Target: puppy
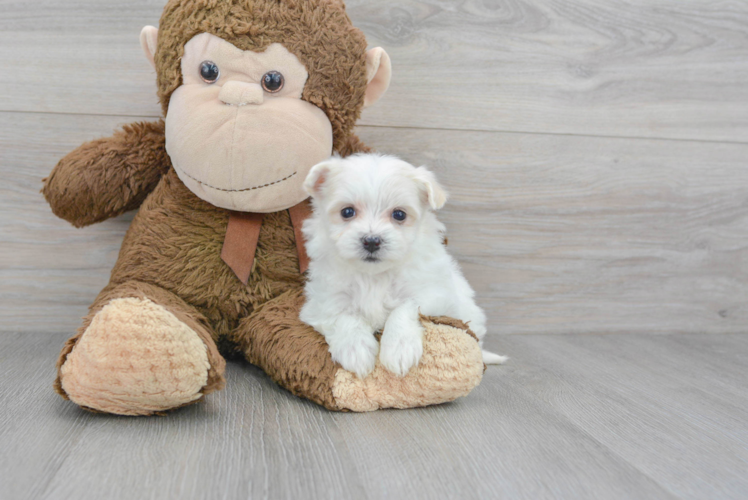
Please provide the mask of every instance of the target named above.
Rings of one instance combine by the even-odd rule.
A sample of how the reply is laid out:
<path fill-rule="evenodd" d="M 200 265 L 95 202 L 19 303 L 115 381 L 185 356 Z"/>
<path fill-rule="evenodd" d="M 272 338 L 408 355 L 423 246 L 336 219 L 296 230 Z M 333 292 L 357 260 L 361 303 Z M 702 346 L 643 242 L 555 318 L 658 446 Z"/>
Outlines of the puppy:
<path fill-rule="evenodd" d="M 482 343 L 486 330 L 486 316 L 474 301 L 474 292 L 444 245 L 445 226 L 437 220 L 434 212 L 445 204 L 447 195 L 431 172 L 423 167 L 415 167 L 395 157 L 372 154 L 358 154 L 346 158 L 334 157 L 313 167 L 303 186 L 312 197 L 313 216 L 304 223 L 303 229 L 310 261 L 308 280 L 305 289 L 306 302 L 300 313 L 301 320 L 313 327 L 326 338 L 333 361 L 362 378 L 374 369 L 377 353 L 384 368 L 403 377 L 421 359 L 423 330 L 418 313 L 430 316 L 450 316 L 466 322 Z M 483 359 L 486 364 L 503 363 L 507 358 L 483 351 Z M 382 330 L 381 345 L 373 335 Z"/>

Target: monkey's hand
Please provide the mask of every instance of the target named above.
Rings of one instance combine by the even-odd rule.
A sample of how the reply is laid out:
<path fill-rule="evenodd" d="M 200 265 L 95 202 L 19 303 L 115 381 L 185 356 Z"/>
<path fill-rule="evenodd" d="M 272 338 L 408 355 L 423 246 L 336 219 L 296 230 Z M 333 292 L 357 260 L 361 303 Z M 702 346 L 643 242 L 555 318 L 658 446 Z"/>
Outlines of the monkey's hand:
<path fill-rule="evenodd" d="M 142 122 L 127 125 L 110 137 L 96 140 L 83 144 L 60 161 L 49 176 L 43 180 L 44 185 L 42 191 L 54 214 L 78 227 L 85 226 L 111 218 L 138 207 L 155 187 L 162 176 L 169 168 L 170 162 L 165 149 L 164 121 Z"/>

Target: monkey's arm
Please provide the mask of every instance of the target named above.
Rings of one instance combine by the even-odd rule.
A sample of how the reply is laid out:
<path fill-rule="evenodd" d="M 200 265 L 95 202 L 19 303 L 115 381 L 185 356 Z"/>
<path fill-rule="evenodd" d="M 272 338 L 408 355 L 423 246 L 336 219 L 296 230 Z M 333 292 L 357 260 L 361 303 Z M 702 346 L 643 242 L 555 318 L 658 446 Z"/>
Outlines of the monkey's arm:
<path fill-rule="evenodd" d="M 42 191 L 54 214 L 79 227 L 102 221 L 138 207 L 155 187 L 171 164 L 165 149 L 164 121 L 155 122 L 140 122 L 127 125 L 110 137 L 96 140 L 83 144 L 60 161 L 49 176 L 43 180 L 44 184 Z"/>

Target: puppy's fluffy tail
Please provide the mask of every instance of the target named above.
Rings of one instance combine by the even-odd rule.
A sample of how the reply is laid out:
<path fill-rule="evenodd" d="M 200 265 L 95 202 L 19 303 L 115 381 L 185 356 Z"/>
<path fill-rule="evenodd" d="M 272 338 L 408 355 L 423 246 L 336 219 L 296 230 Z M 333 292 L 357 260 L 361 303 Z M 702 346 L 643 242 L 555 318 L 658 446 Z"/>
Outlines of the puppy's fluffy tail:
<path fill-rule="evenodd" d="M 502 364 L 506 362 L 509 358 L 506 356 L 499 355 L 482 349 L 482 355 L 484 364 L 488 365 L 495 364 Z"/>

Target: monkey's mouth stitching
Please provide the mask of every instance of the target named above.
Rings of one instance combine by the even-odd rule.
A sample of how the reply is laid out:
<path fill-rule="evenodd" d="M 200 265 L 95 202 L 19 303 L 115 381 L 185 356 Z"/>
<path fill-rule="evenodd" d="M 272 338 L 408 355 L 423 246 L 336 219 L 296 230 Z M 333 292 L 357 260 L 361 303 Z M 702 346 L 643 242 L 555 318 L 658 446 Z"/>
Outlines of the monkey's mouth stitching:
<path fill-rule="evenodd" d="M 199 180 L 188 174 L 183 170 L 175 166 L 178 170 L 191 179 L 200 184 L 213 189 L 225 192 L 242 192 L 260 189 L 274 185 L 286 181 L 298 173 L 296 171 L 286 177 L 285 178 L 268 183 L 243 189 L 227 189 L 216 187 Z"/>

